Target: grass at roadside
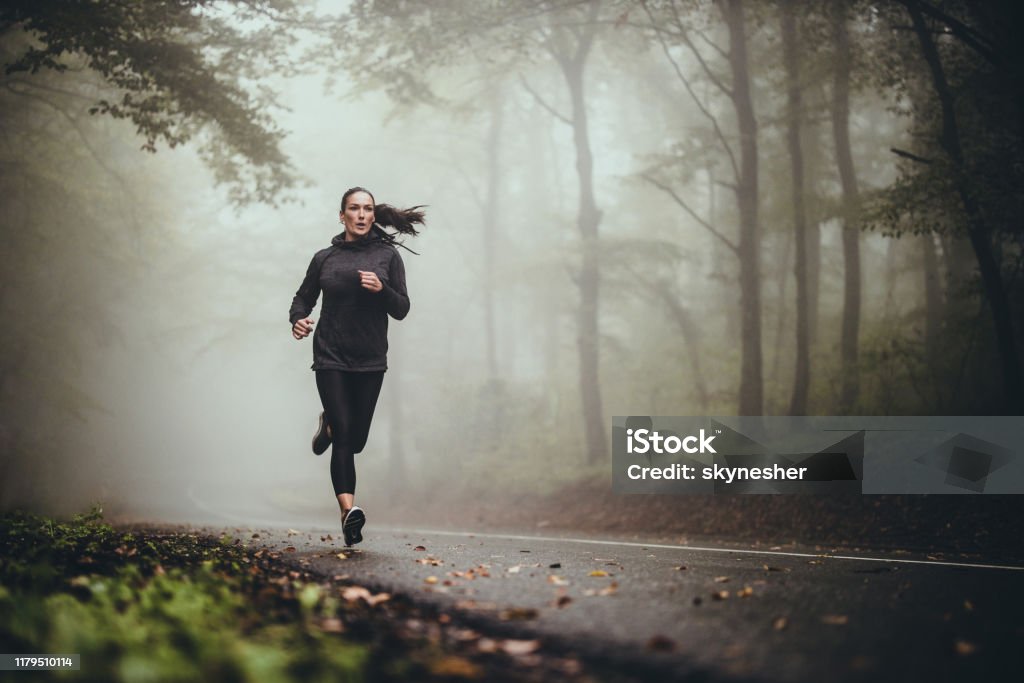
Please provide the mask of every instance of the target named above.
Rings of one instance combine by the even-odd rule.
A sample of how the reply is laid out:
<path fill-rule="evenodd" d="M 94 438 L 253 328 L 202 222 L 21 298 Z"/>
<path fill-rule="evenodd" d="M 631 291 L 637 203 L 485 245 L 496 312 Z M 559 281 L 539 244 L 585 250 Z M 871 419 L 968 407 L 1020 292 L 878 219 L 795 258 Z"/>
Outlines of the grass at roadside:
<path fill-rule="evenodd" d="M 289 681 L 405 679 L 416 676 L 417 667 L 392 648 L 382 657 L 379 643 L 362 637 L 358 643 L 343 632 L 346 605 L 316 583 L 299 581 L 286 570 L 275 571 L 229 538 L 213 539 L 187 533 L 151 534 L 120 531 L 103 522 L 98 509 L 64 522 L 22 513 L 0 515 L 0 651 L 11 653 L 80 653 L 81 670 L 27 674 L 36 680 L 117 681 Z M 0 678 L 25 677 L 22 672 L 5 672 Z"/>

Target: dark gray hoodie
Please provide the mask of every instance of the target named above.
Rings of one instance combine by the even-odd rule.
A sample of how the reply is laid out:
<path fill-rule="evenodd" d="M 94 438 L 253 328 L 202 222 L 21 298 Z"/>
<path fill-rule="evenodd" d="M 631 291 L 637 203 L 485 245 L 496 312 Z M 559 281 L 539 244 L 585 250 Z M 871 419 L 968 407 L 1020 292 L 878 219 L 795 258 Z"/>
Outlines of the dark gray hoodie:
<path fill-rule="evenodd" d="M 323 294 L 322 310 L 313 335 L 313 370 L 378 371 L 386 370 L 388 315 L 401 321 L 411 308 L 406 288 L 404 264 L 390 236 L 376 224 L 365 238 L 346 243 L 343 232 L 333 238 L 331 246 L 316 253 L 292 302 L 288 318 L 291 323 L 308 316 L 315 306 L 321 290 Z M 361 286 L 358 270 L 375 272 L 383 285 L 382 291 L 374 293 Z"/>

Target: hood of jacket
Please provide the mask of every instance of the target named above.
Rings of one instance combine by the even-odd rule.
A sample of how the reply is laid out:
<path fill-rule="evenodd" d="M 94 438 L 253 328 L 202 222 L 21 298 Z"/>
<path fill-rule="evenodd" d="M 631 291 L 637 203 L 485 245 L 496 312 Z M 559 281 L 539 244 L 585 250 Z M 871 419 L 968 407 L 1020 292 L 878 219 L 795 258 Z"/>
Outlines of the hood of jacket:
<path fill-rule="evenodd" d="M 376 243 L 381 242 L 390 243 L 390 237 L 379 225 L 375 223 L 365 237 L 350 241 L 345 240 L 345 232 L 340 233 L 331 239 L 331 245 L 344 249 L 360 249 L 368 247 Z"/>

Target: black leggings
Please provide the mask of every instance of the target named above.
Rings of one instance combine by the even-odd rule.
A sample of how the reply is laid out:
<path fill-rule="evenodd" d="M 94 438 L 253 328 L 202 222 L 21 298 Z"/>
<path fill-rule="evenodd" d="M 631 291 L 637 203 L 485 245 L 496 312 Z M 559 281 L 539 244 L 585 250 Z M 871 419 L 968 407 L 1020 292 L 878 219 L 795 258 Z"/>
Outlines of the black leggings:
<path fill-rule="evenodd" d="M 356 481 L 354 455 L 362 451 L 366 443 L 374 411 L 383 380 L 384 372 L 350 372 L 331 370 L 316 370 L 316 382 L 327 422 L 330 426 L 332 438 L 331 476 L 335 494 L 354 494 Z"/>

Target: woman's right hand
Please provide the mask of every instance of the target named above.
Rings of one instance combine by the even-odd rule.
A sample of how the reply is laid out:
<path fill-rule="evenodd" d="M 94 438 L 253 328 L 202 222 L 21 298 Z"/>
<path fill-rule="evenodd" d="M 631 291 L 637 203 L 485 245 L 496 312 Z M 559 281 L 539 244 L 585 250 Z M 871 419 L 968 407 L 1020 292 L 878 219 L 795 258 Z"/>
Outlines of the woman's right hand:
<path fill-rule="evenodd" d="M 297 320 L 293 325 L 292 330 L 292 335 L 296 340 L 300 340 L 308 336 L 312 332 L 313 326 L 315 321 L 311 318 L 307 317 L 307 318 Z"/>

